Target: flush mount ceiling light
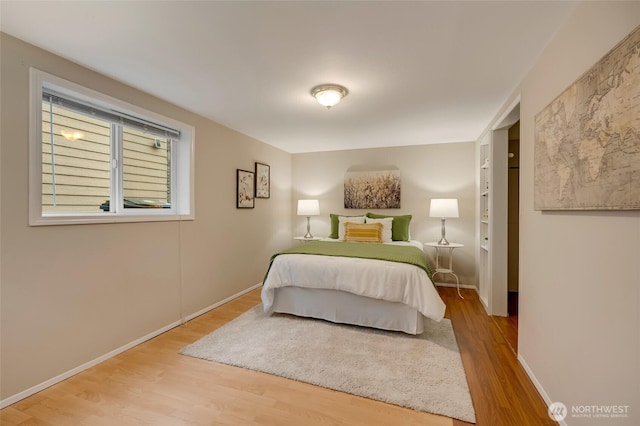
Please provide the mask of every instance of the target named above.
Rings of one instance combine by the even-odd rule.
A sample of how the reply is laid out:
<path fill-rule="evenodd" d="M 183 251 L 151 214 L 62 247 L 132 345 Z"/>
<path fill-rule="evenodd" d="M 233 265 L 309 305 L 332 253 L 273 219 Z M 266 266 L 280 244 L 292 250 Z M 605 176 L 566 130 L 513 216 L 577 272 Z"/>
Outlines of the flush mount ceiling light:
<path fill-rule="evenodd" d="M 348 94 L 348 91 L 345 87 L 337 85 L 325 84 L 314 87 L 311 91 L 312 96 L 322 105 L 329 109 L 340 102 L 342 98 Z"/>

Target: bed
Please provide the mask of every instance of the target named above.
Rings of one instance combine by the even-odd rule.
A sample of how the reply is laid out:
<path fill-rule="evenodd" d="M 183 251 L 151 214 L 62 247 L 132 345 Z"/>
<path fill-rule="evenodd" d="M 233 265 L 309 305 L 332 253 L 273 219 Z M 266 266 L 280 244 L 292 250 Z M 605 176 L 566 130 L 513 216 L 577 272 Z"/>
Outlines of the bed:
<path fill-rule="evenodd" d="M 265 314 L 283 313 L 326 320 L 338 323 L 344 323 L 421 335 L 424 330 L 425 317 L 439 322 L 444 317 L 445 305 L 429 277 L 430 271 L 423 252 L 422 243 L 411 240 L 407 236 L 402 240 L 391 239 L 392 222 L 373 219 L 366 223 L 366 219 L 342 219 L 336 227 L 340 230 L 330 235 L 339 237 L 307 242 L 273 256 L 263 283 L 261 295 Z M 374 223 L 380 224 L 376 226 L 368 226 Z"/>

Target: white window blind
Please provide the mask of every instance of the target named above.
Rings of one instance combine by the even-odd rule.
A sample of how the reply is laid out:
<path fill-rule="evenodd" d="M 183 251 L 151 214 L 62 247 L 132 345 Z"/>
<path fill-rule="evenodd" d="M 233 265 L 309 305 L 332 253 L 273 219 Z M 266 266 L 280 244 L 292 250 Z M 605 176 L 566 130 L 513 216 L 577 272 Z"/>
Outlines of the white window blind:
<path fill-rule="evenodd" d="M 42 97 L 44 101 L 49 102 L 56 106 L 89 115 L 112 123 L 126 126 L 144 132 L 163 137 L 179 140 L 181 135 L 179 130 L 169 128 L 125 113 L 96 106 L 83 101 L 79 101 L 67 96 L 57 93 L 49 88 L 43 87 L 42 92 Z"/>

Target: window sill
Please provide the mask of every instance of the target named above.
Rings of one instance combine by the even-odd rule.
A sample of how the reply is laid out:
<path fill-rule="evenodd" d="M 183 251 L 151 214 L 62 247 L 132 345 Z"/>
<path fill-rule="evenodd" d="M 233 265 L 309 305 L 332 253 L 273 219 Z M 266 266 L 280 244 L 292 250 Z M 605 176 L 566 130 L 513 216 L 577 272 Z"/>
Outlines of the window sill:
<path fill-rule="evenodd" d="M 29 226 L 73 225 L 92 224 L 115 223 L 155 222 L 166 221 L 190 221 L 195 219 L 194 214 L 147 214 L 125 215 L 117 215 L 105 213 L 93 215 L 68 215 L 45 216 L 36 218 L 30 221 Z"/>

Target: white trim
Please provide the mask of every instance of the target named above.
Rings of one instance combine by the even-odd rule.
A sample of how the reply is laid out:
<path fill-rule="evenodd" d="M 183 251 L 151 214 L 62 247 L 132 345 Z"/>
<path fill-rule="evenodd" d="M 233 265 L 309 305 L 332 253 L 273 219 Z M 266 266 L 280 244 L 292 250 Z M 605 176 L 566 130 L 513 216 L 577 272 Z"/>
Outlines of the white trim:
<path fill-rule="evenodd" d="M 448 283 L 434 282 L 434 284 L 438 287 L 445 287 L 456 288 L 457 286 L 456 284 Z M 477 293 L 477 287 L 474 285 L 465 284 L 461 284 L 460 283 L 459 288 L 472 289 L 476 290 Z"/>
<path fill-rule="evenodd" d="M 509 127 L 519 120 L 520 115 L 519 110 L 519 105 L 521 101 L 521 94 L 518 94 L 508 107 L 504 111 L 498 120 L 496 120 L 494 125 L 492 126 L 491 130 L 497 130 Z M 517 114 L 514 111 L 517 106 L 518 108 Z"/>
<path fill-rule="evenodd" d="M 122 353 L 132 348 L 174 328 L 185 323 L 181 320 L 177 320 L 157 330 L 107 353 L 81 365 L 48 380 L 0 401 L 0 410 L 4 408 L 73 376 Z M 263 283 L 259 283 L 239 292 L 186 317 L 187 322 L 245 294 L 261 286 Z"/>
<path fill-rule="evenodd" d="M 491 315 L 489 312 L 488 305 L 488 301 L 483 299 L 480 293 L 480 290 L 478 286 L 476 289 L 476 292 L 478 296 L 479 302 L 480 300 L 481 304 L 485 310 L 485 312 L 487 315 Z"/>
<path fill-rule="evenodd" d="M 553 402 L 544 389 L 541 384 L 533 373 L 533 372 L 529 367 L 522 356 L 518 353 L 517 358 L 519 362 L 543 399 L 547 407 L 548 408 Z M 562 426 L 567 426 L 567 423 L 563 420 L 558 422 Z"/>
<path fill-rule="evenodd" d="M 180 221 L 195 220 L 194 214 L 181 215 L 161 214 L 129 215 L 122 213 L 118 215 L 106 213 L 96 213 L 96 215 L 62 215 L 41 217 L 31 222 L 30 226 L 66 225 L 98 224 L 103 223 L 122 223 L 145 222 L 168 221 Z"/>
<path fill-rule="evenodd" d="M 212 310 L 251 291 L 261 286 L 262 286 L 262 282 L 248 288 L 225 299 L 190 315 L 185 318 L 187 322 Z"/>

